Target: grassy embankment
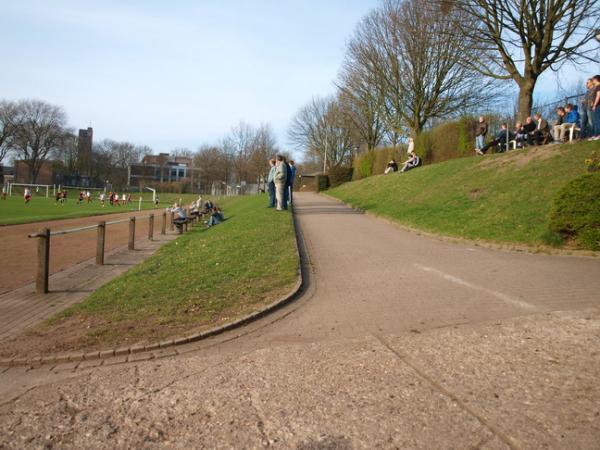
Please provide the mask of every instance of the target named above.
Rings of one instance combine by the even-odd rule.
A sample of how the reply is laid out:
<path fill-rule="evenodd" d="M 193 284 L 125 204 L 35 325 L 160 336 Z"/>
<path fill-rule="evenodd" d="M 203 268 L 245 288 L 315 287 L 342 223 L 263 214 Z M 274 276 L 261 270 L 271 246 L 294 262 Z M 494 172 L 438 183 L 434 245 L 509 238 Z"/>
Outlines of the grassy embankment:
<path fill-rule="evenodd" d="M 132 194 L 133 202 L 124 206 L 110 206 L 107 200 L 103 208 L 97 196 L 97 191 L 94 191 L 94 199 L 89 205 L 85 201 L 81 204 L 77 203 L 78 194 L 70 191 L 68 199 L 64 204 L 56 204 L 54 199 L 35 194 L 29 204 L 25 205 L 22 194 L 12 196 L 0 201 L 0 225 L 10 225 L 51 220 L 68 219 L 88 216 L 138 211 L 138 201 L 140 194 Z M 159 194 L 160 204 L 163 208 L 181 199 L 185 202 L 189 203 L 197 198 L 197 194 Z M 143 193 L 142 209 L 155 209 L 151 194 Z"/>
<path fill-rule="evenodd" d="M 600 141 L 560 145 L 553 145 L 482 157 L 469 157 L 426 166 L 404 173 L 372 177 L 343 185 L 327 193 L 354 206 L 409 226 L 439 234 L 476 240 L 483 240 L 506 244 L 524 244 L 528 246 L 538 246 L 548 244 L 558 245 L 557 236 L 548 231 L 548 214 L 556 193 L 569 181 L 587 172 L 583 161 L 595 150 L 600 150 Z"/>
<path fill-rule="evenodd" d="M 265 196 L 229 198 L 221 203 L 227 221 L 209 229 L 198 226 L 162 248 L 149 259 L 96 291 L 82 303 L 72 307 L 3 346 L 2 355 L 52 352 L 84 349 L 88 350 L 144 342 L 151 342 L 171 337 L 184 335 L 229 322 L 274 301 L 287 293 L 297 280 L 298 262 L 291 214 L 267 209 Z"/>

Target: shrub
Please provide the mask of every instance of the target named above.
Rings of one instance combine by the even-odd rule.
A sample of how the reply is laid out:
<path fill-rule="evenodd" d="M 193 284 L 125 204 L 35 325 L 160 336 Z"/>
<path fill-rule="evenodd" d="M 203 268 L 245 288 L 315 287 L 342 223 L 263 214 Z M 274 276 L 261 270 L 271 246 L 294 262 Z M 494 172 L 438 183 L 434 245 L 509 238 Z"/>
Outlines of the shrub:
<path fill-rule="evenodd" d="M 317 174 L 315 178 L 315 183 L 317 192 L 326 191 L 329 187 L 329 179 L 328 175 L 324 174 Z"/>
<path fill-rule="evenodd" d="M 429 163 L 433 161 L 433 144 L 430 131 L 424 131 L 420 134 L 419 134 L 415 140 L 415 152 L 425 161 L 423 162 Z"/>
<path fill-rule="evenodd" d="M 330 168 L 328 175 L 329 177 L 329 187 L 336 187 L 344 183 L 352 181 L 353 171 L 353 167 L 347 167 L 335 166 Z"/>
<path fill-rule="evenodd" d="M 600 172 L 596 172 L 574 179 L 561 189 L 556 196 L 550 211 L 549 224 L 549 229 L 561 235 L 566 239 L 570 239 L 577 243 L 580 247 L 592 250 L 600 250 Z"/>
<path fill-rule="evenodd" d="M 355 159 L 355 165 L 354 163 L 356 177 L 355 175 L 354 179 L 360 179 L 368 177 L 373 175 L 373 169 L 375 158 L 375 151 L 368 151 L 358 155 Z"/>

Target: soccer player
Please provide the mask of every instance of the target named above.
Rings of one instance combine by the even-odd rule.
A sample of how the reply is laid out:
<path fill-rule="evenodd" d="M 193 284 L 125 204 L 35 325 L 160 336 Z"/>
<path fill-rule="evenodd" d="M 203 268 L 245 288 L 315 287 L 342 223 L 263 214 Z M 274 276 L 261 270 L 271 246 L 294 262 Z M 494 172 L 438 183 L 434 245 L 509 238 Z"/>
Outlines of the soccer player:
<path fill-rule="evenodd" d="M 28 204 L 30 201 L 32 196 L 31 191 L 29 188 L 25 188 L 24 191 L 24 198 L 25 204 Z"/>

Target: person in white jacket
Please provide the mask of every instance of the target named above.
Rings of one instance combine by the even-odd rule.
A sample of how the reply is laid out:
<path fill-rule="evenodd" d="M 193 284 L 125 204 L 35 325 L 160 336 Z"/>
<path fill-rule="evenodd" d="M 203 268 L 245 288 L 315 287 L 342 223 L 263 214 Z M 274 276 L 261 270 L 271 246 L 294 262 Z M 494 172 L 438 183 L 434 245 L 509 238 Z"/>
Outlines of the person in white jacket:
<path fill-rule="evenodd" d="M 275 185 L 277 207 L 276 210 L 283 210 L 284 203 L 285 199 L 285 192 L 287 177 L 287 166 L 285 163 L 285 158 L 281 155 L 276 155 L 276 166 L 274 179 Z"/>

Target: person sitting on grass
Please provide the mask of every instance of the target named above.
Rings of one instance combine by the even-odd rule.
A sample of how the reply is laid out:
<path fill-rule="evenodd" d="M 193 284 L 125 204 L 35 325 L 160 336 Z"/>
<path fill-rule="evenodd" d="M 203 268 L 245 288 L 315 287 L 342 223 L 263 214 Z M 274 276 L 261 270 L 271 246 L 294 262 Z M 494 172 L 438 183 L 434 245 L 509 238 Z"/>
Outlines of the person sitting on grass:
<path fill-rule="evenodd" d="M 507 123 L 502 123 L 500 131 L 494 140 L 484 146 L 483 148 L 475 152 L 479 155 L 484 155 L 488 151 L 490 147 L 497 146 L 501 146 L 502 150 L 500 151 L 505 151 L 507 143 L 515 137 L 508 129 Z"/>
<path fill-rule="evenodd" d="M 400 172 L 403 173 L 407 171 L 417 167 L 421 165 L 421 160 L 419 156 L 413 150 L 410 154 L 409 159 L 404 163 L 403 167 Z"/>
<path fill-rule="evenodd" d="M 214 226 L 223 222 L 224 220 L 224 215 L 222 211 L 217 207 L 215 205 L 212 210 L 211 214 L 208 221 L 206 222 L 207 228 Z"/>
<path fill-rule="evenodd" d="M 387 167 L 384 172 L 386 175 L 391 172 L 397 172 L 398 170 L 398 166 L 397 162 L 393 159 L 388 163 Z"/>

